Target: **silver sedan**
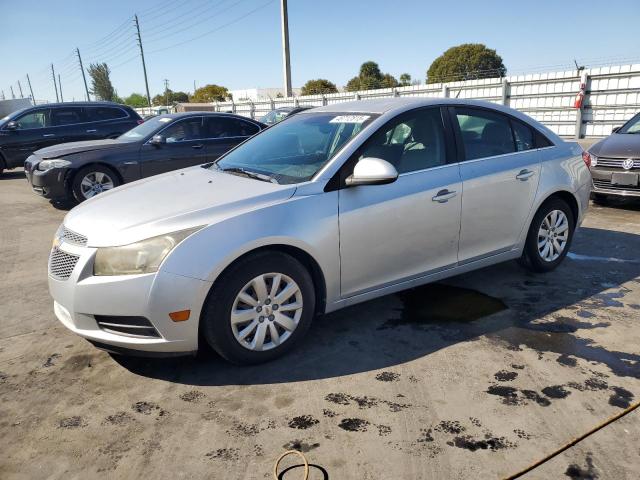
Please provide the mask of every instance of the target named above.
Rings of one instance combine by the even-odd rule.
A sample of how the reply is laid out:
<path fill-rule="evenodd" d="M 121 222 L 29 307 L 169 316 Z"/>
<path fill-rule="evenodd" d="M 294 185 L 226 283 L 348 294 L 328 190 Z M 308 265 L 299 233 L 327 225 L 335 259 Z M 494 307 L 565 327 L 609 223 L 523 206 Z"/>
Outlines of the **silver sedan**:
<path fill-rule="evenodd" d="M 183 354 L 197 351 L 200 337 L 230 362 L 245 364 L 271 360 L 297 345 L 316 315 L 514 258 L 537 273 L 551 271 L 563 261 L 587 208 L 591 179 L 579 145 L 565 142 L 548 129 L 518 111 L 485 102 L 448 99 L 392 98 L 330 105 L 299 114 L 260 133 L 212 163 L 160 175 L 118 187 L 71 210 L 56 235 L 49 262 L 49 284 L 56 315 L 65 326 L 101 348 L 120 353 Z"/>

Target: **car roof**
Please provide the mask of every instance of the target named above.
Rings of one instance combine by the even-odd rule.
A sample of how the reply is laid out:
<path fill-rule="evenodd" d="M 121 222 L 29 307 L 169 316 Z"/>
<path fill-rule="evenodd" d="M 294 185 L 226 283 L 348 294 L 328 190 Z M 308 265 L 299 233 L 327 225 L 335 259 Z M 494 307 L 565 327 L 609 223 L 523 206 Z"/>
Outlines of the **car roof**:
<path fill-rule="evenodd" d="M 122 104 L 114 102 L 104 101 L 75 101 L 71 102 L 57 102 L 42 104 L 34 105 L 27 108 L 32 108 L 36 107 L 41 108 L 57 107 L 76 106 L 102 106 L 119 107 L 123 107 L 130 108 L 129 106 Z"/>
<path fill-rule="evenodd" d="M 236 114 L 223 112 L 201 111 L 190 111 L 186 112 L 178 112 L 174 113 L 158 114 L 154 116 L 169 118 L 179 118 L 191 116 L 224 116 L 228 117 L 241 119 L 250 121 L 254 123 L 261 123 L 256 120 L 251 119 L 251 118 Z"/>
<path fill-rule="evenodd" d="M 387 98 L 358 100 L 333 104 L 314 108 L 312 113 L 321 112 L 345 112 L 382 114 L 396 110 L 399 112 L 412 108 L 424 106 L 449 104 L 454 105 L 463 105 L 488 107 L 500 110 L 506 110 L 513 111 L 498 104 L 484 101 L 463 99 L 441 98 L 405 97 L 391 97 Z"/>

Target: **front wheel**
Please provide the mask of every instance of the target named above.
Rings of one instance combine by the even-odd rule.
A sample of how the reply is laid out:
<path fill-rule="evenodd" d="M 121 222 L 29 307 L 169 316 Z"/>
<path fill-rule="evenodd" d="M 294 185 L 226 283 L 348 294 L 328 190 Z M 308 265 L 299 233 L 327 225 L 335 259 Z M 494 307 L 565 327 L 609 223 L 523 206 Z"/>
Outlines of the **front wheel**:
<path fill-rule="evenodd" d="M 208 344 L 228 361 L 238 364 L 253 364 L 268 361 L 280 356 L 295 346 L 308 330 L 315 312 L 315 292 L 311 275 L 299 261 L 287 254 L 271 251 L 248 256 L 234 265 L 218 279 L 207 299 L 201 320 L 202 333 Z"/>
<path fill-rule="evenodd" d="M 568 252 L 572 240 L 575 227 L 575 220 L 572 210 L 566 202 L 558 197 L 544 203 L 534 217 L 530 226 L 522 257 L 522 263 L 535 272 L 548 272 L 556 268 L 562 261 Z"/>
<path fill-rule="evenodd" d="M 101 193 L 112 189 L 120 185 L 121 183 L 119 178 L 114 171 L 107 167 L 102 165 L 89 165 L 79 170 L 74 177 L 71 188 L 74 197 L 80 203 Z"/>

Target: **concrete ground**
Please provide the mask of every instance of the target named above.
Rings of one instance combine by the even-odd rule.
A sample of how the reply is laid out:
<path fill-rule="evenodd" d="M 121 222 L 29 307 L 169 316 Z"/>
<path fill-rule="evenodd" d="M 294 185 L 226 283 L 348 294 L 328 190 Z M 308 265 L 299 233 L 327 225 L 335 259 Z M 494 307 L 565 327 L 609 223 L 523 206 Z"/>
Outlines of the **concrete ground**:
<path fill-rule="evenodd" d="M 0 176 L 0 306 L 0 479 L 77 478 L 179 478 L 270 479 L 274 459 L 287 448 L 301 449 L 314 466 L 310 479 L 457 479 L 502 478 L 518 471 L 637 401 L 640 394 L 640 202 L 622 202 L 610 207 L 593 207 L 575 239 L 571 256 L 553 274 L 531 275 L 513 261 L 404 293 L 372 301 L 317 319 L 300 349 L 270 364 L 246 368 L 233 367 L 212 354 L 199 358 L 153 360 L 113 357 L 96 349 L 61 326 L 54 317 L 47 289 L 47 258 L 53 234 L 65 214 L 31 192 L 19 171 Z M 522 478 L 640 479 L 640 410 L 635 410 Z M 302 469 L 293 467 L 280 478 L 302 479 Z M 286 460 L 283 467 L 299 464 L 297 460 Z"/>

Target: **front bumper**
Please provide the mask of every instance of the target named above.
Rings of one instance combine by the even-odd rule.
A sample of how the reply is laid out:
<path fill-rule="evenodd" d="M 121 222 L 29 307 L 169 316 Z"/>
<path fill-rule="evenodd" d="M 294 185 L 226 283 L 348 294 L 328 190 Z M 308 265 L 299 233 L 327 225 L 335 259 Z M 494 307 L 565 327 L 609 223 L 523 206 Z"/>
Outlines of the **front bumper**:
<path fill-rule="evenodd" d="M 37 164 L 29 159 L 25 162 L 24 172 L 27 179 L 34 192 L 48 199 L 55 199 L 67 197 L 68 192 L 66 183 L 68 168 L 56 168 L 45 171 L 41 171 L 37 169 Z"/>
<path fill-rule="evenodd" d="M 49 291 L 54 300 L 54 311 L 59 321 L 70 330 L 102 348 L 113 347 L 112 351 L 133 351 L 153 353 L 190 353 L 198 350 L 198 327 L 201 308 L 212 283 L 160 271 L 155 273 L 138 275 L 108 276 L 94 276 L 92 272 L 96 249 L 63 243 L 57 249 L 79 257 L 68 279 L 55 278 L 49 269 Z M 144 317 L 152 324 L 158 335 L 154 337 L 134 336 L 116 333 L 100 326 L 95 316 L 126 317 Z M 173 322 L 169 317 L 169 312 L 191 309 L 189 321 Z"/>
<path fill-rule="evenodd" d="M 599 194 L 612 195 L 628 197 L 640 197 L 640 182 L 635 185 L 617 185 L 612 182 L 613 173 L 626 173 L 635 174 L 640 177 L 640 171 L 636 168 L 629 170 L 625 170 L 618 168 L 610 168 L 597 166 L 591 168 L 591 172 L 593 184 L 592 192 Z"/>

